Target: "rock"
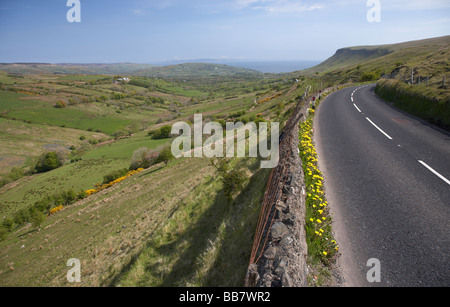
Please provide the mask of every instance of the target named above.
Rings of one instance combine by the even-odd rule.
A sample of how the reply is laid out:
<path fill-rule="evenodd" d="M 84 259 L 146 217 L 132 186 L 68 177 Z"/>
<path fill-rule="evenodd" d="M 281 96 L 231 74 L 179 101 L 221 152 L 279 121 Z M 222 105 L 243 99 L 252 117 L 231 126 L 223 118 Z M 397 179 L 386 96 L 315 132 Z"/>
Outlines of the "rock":
<path fill-rule="evenodd" d="M 285 215 L 284 215 L 283 219 L 283 223 L 290 226 L 293 226 L 295 222 L 295 215 L 293 213 L 289 213 Z"/>
<path fill-rule="evenodd" d="M 293 237 L 290 235 L 286 236 L 280 241 L 280 247 L 281 247 L 286 251 L 292 251 L 293 247 L 292 245 L 294 241 Z"/>
<path fill-rule="evenodd" d="M 290 232 L 286 225 L 280 222 L 277 222 L 272 226 L 270 234 L 271 234 L 272 239 L 281 239 Z"/>
<path fill-rule="evenodd" d="M 284 287 L 293 287 L 293 283 L 292 280 L 287 273 L 284 273 L 281 280 L 281 286 Z"/>
<path fill-rule="evenodd" d="M 255 264 L 251 264 L 248 269 L 247 275 L 245 281 L 245 287 L 256 287 L 260 279 L 260 277 L 257 271 L 258 270 L 258 266 Z"/>
<path fill-rule="evenodd" d="M 278 249 L 276 247 L 272 246 L 268 248 L 264 254 L 264 257 L 269 260 L 274 260 L 276 257 Z"/>

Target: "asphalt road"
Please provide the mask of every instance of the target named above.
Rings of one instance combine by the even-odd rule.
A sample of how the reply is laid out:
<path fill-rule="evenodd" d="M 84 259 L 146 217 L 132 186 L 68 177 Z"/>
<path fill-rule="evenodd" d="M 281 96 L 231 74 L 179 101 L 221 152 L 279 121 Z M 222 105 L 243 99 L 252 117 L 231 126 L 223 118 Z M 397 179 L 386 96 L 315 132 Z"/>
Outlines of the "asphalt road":
<path fill-rule="evenodd" d="M 319 157 L 319 165 L 325 177 L 325 187 L 330 209 L 334 215 L 334 230 L 342 255 L 338 261 L 346 286 L 450 286 L 450 147 L 450 134 L 438 130 L 411 116 L 397 110 L 373 94 L 374 85 L 368 86 L 347 88 L 331 94 L 320 104 L 315 121 L 315 139 Z M 368 267 L 369 259 L 379 259 L 379 274 L 374 270 L 378 267 L 371 263 Z M 380 281 L 368 282 L 367 274 L 373 277 L 380 276 Z"/>

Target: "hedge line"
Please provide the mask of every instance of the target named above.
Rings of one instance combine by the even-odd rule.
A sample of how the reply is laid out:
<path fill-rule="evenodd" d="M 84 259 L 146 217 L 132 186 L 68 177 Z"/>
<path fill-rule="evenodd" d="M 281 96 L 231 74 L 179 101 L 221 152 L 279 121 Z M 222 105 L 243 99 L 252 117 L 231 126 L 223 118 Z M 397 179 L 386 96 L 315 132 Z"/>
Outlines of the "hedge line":
<path fill-rule="evenodd" d="M 428 122 L 450 131 L 450 95 L 447 95 L 442 98 L 437 98 L 438 90 L 433 88 L 429 88 L 424 86 L 410 85 L 394 80 L 388 80 L 382 79 L 376 84 L 375 93 L 385 100 L 393 103 L 396 107 L 424 120 Z"/>

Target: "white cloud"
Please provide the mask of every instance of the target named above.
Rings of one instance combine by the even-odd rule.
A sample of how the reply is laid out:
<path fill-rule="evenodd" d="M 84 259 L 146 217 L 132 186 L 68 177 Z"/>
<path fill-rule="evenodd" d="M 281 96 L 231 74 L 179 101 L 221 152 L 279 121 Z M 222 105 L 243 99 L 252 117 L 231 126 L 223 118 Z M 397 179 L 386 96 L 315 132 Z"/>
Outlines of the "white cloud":
<path fill-rule="evenodd" d="M 271 13 L 297 13 L 310 11 L 324 8 L 326 6 L 321 3 L 316 3 L 310 4 L 303 1 L 293 0 L 235 0 L 232 4 L 233 8 L 239 10 L 250 9 L 263 11 Z"/>
<path fill-rule="evenodd" d="M 391 10 L 402 10 L 406 11 L 411 10 L 417 11 L 418 10 L 422 11 L 423 10 L 431 10 L 450 9 L 450 1 L 446 0 L 426 0 L 428 1 L 420 0 L 391 0 L 389 1 L 382 1 L 381 3 L 382 9 Z"/>
<path fill-rule="evenodd" d="M 142 16 L 147 14 L 147 12 L 145 10 L 141 9 L 133 9 L 131 10 L 132 14 L 133 14 L 137 16 Z"/>

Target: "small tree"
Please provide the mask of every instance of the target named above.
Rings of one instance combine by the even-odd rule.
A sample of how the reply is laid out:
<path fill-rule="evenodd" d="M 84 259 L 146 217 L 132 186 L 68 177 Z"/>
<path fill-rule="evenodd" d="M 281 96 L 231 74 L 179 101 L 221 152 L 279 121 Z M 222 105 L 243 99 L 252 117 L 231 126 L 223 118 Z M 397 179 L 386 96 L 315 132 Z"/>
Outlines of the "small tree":
<path fill-rule="evenodd" d="M 55 108 L 65 108 L 67 105 L 65 101 L 63 100 L 58 100 L 55 106 Z"/>
<path fill-rule="evenodd" d="M 39 173 L 50 171 L 59 167 L 63 164 L 57 152 L 49 152 L 41 155 L 35 167 L 35 171 Z"/>
<path fill-rule="evenodd" d="M 170 138 L 171 136 L 171 131 L 172 127 L 170 125 L 166 125 L 155 131 L 152 135 L 152 139 L 156 139 L 155 140 L 159 139 L 163 139 Z"/>
<path fill-rule="evenodd" d="M 14 224 L 18 225 L 22 225 L 27 222 L 28 222 L 30 218 L 28 210 L 24 209 L 22 209 L 13 214 L 15 215 L 13 216 L 14 220 Z"/>
<path fill-rule="evenodd" d="M 33 210 L 32 214 L 31 212 L 30 221 L 31 223 L 34 228 L 40 228 L 41 225 L 45 219 L 45 215 L 41 212 L 37 210 Z"/>
<path fill-rule="evenodd" d="M 13 218 L 7 217 L 3 220 L 2 225 L 5 229 L 9 231 L 13 228 L 14 222 Z"/>
<path fill-rule="evenodd" d="M 155 163 L 156 158 L 158 157 L 158 153 L 154 150 L 149 149 L 145 147 L 143 147 L 134 151 L 132 157 L 132 162 L 129 169 L 131 170 L 135 170 L 139 168 L 147 168 L 151 166 Z"/>
<path fill-rule="evenodd" d="M 155 160 L 155 163 L 159 163 L 164 162 L 166 165 L 167 166 L 170 160 L 174 159 L 174 157 L 172 153 L 171 148 L 170 146 L 165 146 L 167 147 L 164 147 Z"/>
<path fill-rule="evenodd" d="M 244 170 L 236 169 L 234 169 L 222 175 L 222 180 L 224 187 L 224 192 L 230 202 L 233 198 L 233 195 L 241 190 L 246 180 L 246 175 Z"/>
<path fill-rule="evenodd" d="M 226 159 L 221 159 L 216 163 L 212 162 L 212 165 L 215 166 L 222 178 L 221 179 L 223 186 L 224 193 L 229 201 L 231 201 L 234 195 L 242 189 L 247 179 L 246 173 L 243 169 L 233 168 Z"/>

